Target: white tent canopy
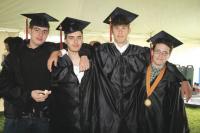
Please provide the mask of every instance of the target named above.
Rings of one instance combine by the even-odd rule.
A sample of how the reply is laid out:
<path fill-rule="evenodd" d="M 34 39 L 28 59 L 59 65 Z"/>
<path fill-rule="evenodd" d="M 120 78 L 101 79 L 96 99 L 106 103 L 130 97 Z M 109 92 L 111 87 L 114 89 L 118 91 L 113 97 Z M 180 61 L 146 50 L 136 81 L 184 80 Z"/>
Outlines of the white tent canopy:
<path fill-rule="evenodd" d="M 58 1 L 52 0 L 1 0 L 0 7 L 0 27 L 3 28 L 13 29 L 16 31 L 23 31 L 25 26 L 25 18 L 20 15 L 20 14 L 24 13 L 45 12 L 57 18 L 60 22 L 67 16 L 73 17 L 81 19 L 90 21 L 91 23 L 86 30 L 85 33 L 99 34 L 103 34 L 108 32 L 108 26 L 102 22 L 114 8 L 118 6 L 140 15 L 133 23 L 132 26 L 132 34 L 140 37 L 148 37 L 152 34 L 159 32 L 161 30 L 165 30 L 174 35 L 186 41 L 190 41 L 199 43 L 200 41 L 200 2 L 199 0 L 167 0 L 163 1 L 159 0 L 56 0 Z M 54 29 L 59 23 L 52 23 L 52 28 L 53 34 L 57 34 Z"/>
<path fill-rule="evenodd" d="M 200 0 L 133 0 L 56 0 L 0 0 L 0 28 L 1 34 L 5 33 L 4 36 L 11 32 L 14 33 L 19 33 L 23 36 L 23 32 L 25 28 L 25 18 L 19 14 L 28 13 L 45 12 L 55 17 L 60 21 L 56 23 L 51 23 L 50 41 L 53 37 L 52 36 L 60 34 L 55 29 L 62 20 L 66 17 L 74 17 L 80 19 L 86 20 L 92 23 L 84 30 L 85 38 L 86 43 L 90 41 L 95 40 L 102 42 L 108 41 L 108 31 L 109 26 L 103 23 L 103 20 L 111 13 L 114 8 L 119 7 L 123 8 L 140 15 L 131 25 L 132 31 L 129 38 L 131 43 L 143 45 L 147 46 L 146 39 L 153 35 L 161 30 L 164 30 L 173 35 L 182 41 L 185 44 L 179 48 L 176 48 L 171 58 L 171 61 L 176 64 L 187 65 L 187 64 L 196 66 L 196 70 L 200 67 L 200 63 L 192 62 L 191 57 L 195 59 L 200 55 L 196 55 L 200 49 Z M 198 71 L 196 71 L 196 77 L 198 76 Z M 57 42 L 59 37 L 55 37 Z M 193 55 L 188 58 L 187 56 L 192 54 Z"/>

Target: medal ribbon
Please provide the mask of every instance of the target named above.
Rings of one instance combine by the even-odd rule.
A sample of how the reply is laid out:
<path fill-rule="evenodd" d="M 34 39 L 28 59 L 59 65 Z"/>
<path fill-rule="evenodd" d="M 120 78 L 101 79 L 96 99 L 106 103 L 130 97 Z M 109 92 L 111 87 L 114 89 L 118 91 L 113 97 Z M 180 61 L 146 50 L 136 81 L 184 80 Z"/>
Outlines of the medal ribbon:
<path fill-rule="evenodd" d="M 149 65 L 147 69 L 146 79 L 146 83 L 147 97 L 149 97 L 155 89 L 162 78 L 166 69 L 166 66 L 163 67 L 160 72 L 156 79 L 152 85 L 153 86 L 150 85 L 151 73 L 151 65 Z"/>

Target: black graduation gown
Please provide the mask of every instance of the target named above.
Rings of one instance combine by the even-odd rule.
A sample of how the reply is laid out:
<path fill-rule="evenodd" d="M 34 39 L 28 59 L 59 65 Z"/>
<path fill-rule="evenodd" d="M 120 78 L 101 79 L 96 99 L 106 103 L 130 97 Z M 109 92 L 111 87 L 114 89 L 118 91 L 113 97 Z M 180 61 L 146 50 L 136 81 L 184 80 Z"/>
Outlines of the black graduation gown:
<path fill-rule="evenodd" d="M 153 92 L 149 97 L 152 102 L 152 104 L 149 108 L 144 105 L 144 100 L 145 100 L 147 96 L 146 91 L 146 87 L 145 82 L 140 94 L 138 97 L 141 103 L 138 105 L 141 105 L 140 112 L 140 124 L 141 128 L 139 132 L 142 133 L 188 133 L 189 131 L 187 119 L 185 109 L 184 102 L 181 95 L 180 84 L 180 80 L 176 78 L 173 71 L 170 71 L 167 66 L 165 73 L 163 77 L 156 88 Z"/>
<path fill-rule="evenodd" d="M 113 43 L 107 43 L 99 46 L 95 48 L 95 62 L 98 68 L 98 73 L 99 77 L 96 85 L 98 88 L 98 92 L 96 93 L 98 100 L 97 104 L 98 112 L 98 123 L 96 128 L 96 132 L 103 133 L 136 133 L 138 128 L 137 117 L 137 96 L 141 87 L 145 74 L 144 72 L 150 56 L 149 56 L 147 51 L 150 50 L 139 46 L 133 45 L 129 45 L 125 52 L 122 54 L 119 52 Z"/>
<path fill-rule="evenodd" d="M 95 84 L 93 84 L 95 79 L 94 75 L 95 71 L 93 71 L 94 66 L 91 63 L 91 68 L 85 72 L 80 84 L 73 70 L 73 65 L 71 59 L 66 55 L 59 59 L 58 63 L 58 67 L 55 67 L 52 74 L 53 78 L 54 90 L 53 88 L 52 94 L 53 100 L 51 108 L 51 129 L 53 133 L 67 133 L 65 132 L 74 133 L 90 133 L 92 130 L 91 121 L 93 114 L 93 107 L 95 106 L 92 106 L 95 100 L 94 99 L 94 92 Z"/>

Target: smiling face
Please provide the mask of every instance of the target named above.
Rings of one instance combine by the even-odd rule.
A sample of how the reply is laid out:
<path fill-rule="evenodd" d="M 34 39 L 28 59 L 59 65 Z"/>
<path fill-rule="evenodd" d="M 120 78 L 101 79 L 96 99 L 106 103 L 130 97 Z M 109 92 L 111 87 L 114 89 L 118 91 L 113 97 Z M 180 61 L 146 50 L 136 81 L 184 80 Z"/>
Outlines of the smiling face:
<path fill-rule="evenodd" d="M 170 51 L 171 51 L 170 49 L 166 44 L 162 43 L 157 43 L 157 45 L 156 43 L 152 53 L 153 54 L 152 63 L 155 65 L 153 66 L 159 67 L 163 66 L 169 58 L 171 53 Z"/>
<path fill-rule="evenodd" d="M 49 28 L 45 27 L 34 26 L 31 28 L 29 28 L 29 33 L 31 37 L 30 40 L 30 46 L 34 48 L 35 48 L 43 44 L 46 40 L 48 36 L 49 32 Z"/>
<path fill-rule="evenodd" d="M 81 31 L 75 31 L 77 32 L 70 33 L 66 35 L 65 40 L 65 41 L 68 46 L 68 50 L 72 52 L 78 52 L 80 49 L 82 45 L 83 41 L 83 36 Z"/>
<path fill-rule="evenodd" d="M 112 33 L 114 37 L 114 41 L 118 44 L 126 44 L 127 42 L 128 35 L 130 31 L 130 29 L 129 25 L 113 25 L 112 28 Z"/>

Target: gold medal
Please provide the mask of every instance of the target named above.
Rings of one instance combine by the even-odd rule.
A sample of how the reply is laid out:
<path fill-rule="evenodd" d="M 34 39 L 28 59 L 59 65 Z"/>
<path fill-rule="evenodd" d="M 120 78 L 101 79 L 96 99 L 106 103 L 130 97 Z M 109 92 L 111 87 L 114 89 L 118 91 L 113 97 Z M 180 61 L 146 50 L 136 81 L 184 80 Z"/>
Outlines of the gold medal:
<path fill-rule="evenodd" d="M 147 107 L 151 106 L 151 100 L 148 98 L 147 98 L 144 103 L 146 107 L 147 105 Z"/>

